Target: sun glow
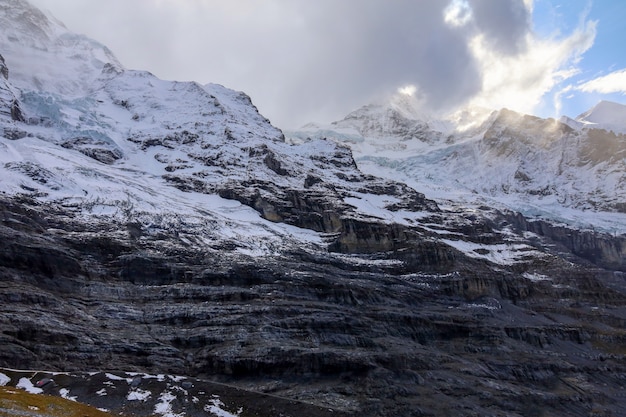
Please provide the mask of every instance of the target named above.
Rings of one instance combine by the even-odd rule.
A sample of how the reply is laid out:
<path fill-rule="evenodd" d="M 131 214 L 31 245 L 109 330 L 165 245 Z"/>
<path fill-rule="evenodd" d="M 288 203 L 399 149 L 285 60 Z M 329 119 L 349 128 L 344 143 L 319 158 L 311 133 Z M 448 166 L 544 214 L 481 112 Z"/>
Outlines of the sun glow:
<path fill-rule="evenodd" d="M 414 85 L 407 85 L 397 89 L 398 93 L 411 97 L 415 95 L 417 91 L 417 87 Z"/>
<path fill-rule="evenodd" d="M 560 83 L 576 75 L 579 71 L 576 65 L 582 54 L 592 46 L 596 31 L 595 22 L 588 22 L 585 26 L 578 29 L 568 37 L 563 39 L 539 39 L 533 33 L 526 35 L 524 53 L 509 56 L 501 54 L 489 47 L 481 35 L 475 37 L 469 42 L 470 49 L 480 65 L 483 83 L 481 93 L 471 101 L 470 105 L 497 108 L 506 107 L 523 113 L 532 113 L 541 102 L 542 98 Z"/>
<path fill-rule="evenodd" d="M 466 0 L 453 0 L 444 11 L 444 22 L 452 26 L 456 27 L 460 27 L 464 26 L 471 21 L 472 17 L 472 10 L 470 6 Z"/>

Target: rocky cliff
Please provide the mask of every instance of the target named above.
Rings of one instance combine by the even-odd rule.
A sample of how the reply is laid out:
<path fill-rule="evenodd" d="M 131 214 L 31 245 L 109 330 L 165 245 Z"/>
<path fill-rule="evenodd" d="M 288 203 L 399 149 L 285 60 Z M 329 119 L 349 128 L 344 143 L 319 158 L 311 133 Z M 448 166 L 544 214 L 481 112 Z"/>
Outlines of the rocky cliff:
<path fill-rule="evenodd" d="M 190 243 L 184 237 L 190 229 L 148 230 L 145 226 L 102 219 L 85 223 L 78 212 L 24 198 L 3 201 L 1 251 L 2 301 L 0 362 L 4 367 L 60 370 L 119 370 L 192 376 L 318 405 L 355 415 L 430 415 L 478 413 L 482 415 L 540 415 L 549 413 L 587 416 L 591 410 L 617 416 L 626 410 L 620 393 L 624 374 L 624 274 L 596 267 L 570 252 L 546 246 L 538 235 L 512 235 L 494 227 L 494 217 L 456 213 L 434 214 L 429 229 L 379 226 L 375 232 L 353 224 L 355 236 L 366 235 L 368 242 L 393 240 L 399 247 L 366 255 L 349 255 L 289 246 L 271 256 L 253 258 L 237 252 L 237 241 L 215 247 Z M 445 243 L 435 236 L 448 233 Z"/>
<path fill-rule="evenodd" d="M 0 57 L 0 117 L 6 117 L 16 121 L 24 121 L 24 117 L 14 90 L 8 81 L 9 75 L 9 70 L 1 54 Z"/>

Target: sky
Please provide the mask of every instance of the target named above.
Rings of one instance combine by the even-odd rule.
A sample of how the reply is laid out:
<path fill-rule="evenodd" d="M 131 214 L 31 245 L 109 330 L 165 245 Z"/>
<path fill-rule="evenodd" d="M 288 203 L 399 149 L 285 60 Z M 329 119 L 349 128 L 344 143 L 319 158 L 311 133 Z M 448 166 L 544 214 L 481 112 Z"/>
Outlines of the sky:
<path fill-rule="evenodd" d="M 219 84 L 248 93 L 261 113 L 279 127 L 289 129 L 311 122 L 326 123 L 341 119 L 352 110 L 400 91 L 413 95 L 426 114 L 441 116 L 468 106 L 479 106 L 493 109 L 506 108 L 543 117 L 576 116 L 604 99 L 626 104 L 626 54 L 621 44 L 626 37 L 626 1 L 616 0 L 231 0 L 30 0 L 32 4 L 50 12 L 73 31 L 84 34 L 108 46 L 127 69 L 147 70 L 164 79 Z"/>

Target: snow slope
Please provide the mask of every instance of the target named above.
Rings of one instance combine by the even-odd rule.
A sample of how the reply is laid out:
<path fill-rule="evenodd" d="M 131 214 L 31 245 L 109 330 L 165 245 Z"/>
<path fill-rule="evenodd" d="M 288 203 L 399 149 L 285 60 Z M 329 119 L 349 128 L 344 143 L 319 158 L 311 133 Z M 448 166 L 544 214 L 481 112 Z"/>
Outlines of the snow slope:
<path fill-rule="evenodd" d="M 84 95 L 92 89 L 104 66 L 108 65 L 118 69 L 122 67 L 110 50 L 101 44 L 82 35 L 72 33 L 62 23 L 23 0 L 1 0 L 0 5 L 0 20 L 2 27 L 0 34 L 1 51 L 11 72 L 11 79 L 14 86 L 23 90 L 46 91 L 50 93 L 76 97 Z"/>
<path fill-rule="evenodd" d="M 327 126 L 308 125 L 295 132 L 285 132 L 289 140 L 298 143 L 314 138 L 324 137 L 350 146 L 361 169 L 370 174 L 403 181 L 443 205 L 490 205 L 519 211 L 528 216 L 545 218 L 586 228 L 597 228 L 616 233 L 626 233 L 626 137 L 617 128 L 624 106 L 613 103 L 601 103 L 579 120 L 565 119 L 558 121 L 519 114 L 505 109 L 495 112 L 479 109 L 470 109 L 438 122 L 423 116 L 398 111 L 396 103 L 392 101 L 386 105 L 368 105 Z M 597 128 L 613 126 L 613 131 Z"/>
<path fill-rule="evenodd" d="M 576 118 L 577 121 L 582 123 L 588 127 L 610 130 L 616 133 L 626 133 L 626 105 L 607 101 L 600 101 L 599 103 L 589 110 Z"/>
<path fill-rule="evenodd" d="M 219 85 L 164 81 L 147 72 L 124 69 L 106 47 L 83 36 L 71 33 L 60 23 L 33 7 L 26 0 L 0 0 L 0 53 L 4 56 L 9 77 L 4 79 L 7 93 L 0 96 L 4 109 L 14 97 L 25 115 L 24 122 L 6 117 L 0 118 L 0 193 L 11 196 L 21 195 L 62 204 L 89 216 L 113 216 L 126 221 L 137 221 L 159 228 L 171 228 L 183 221 L 191 225 L 207 239 L 237 241 L 241 251 L 252 256 L 272 252 L 292 242 L 317 245 L 322 241 L 319 234 L 285 224 L 267 201 L 287 201 L 300 194 L 315 195 L 315 204 L 332 206 L 334 210 L 390 221 L 408 221 L 420 214 L 388 210 L 383 204 L 372 213 L 370 200 L 377 204 L 387 184 L 364 176 L 357 168 L 348 149 L 331 141 L 319 140 L 294 146 L 285 142 L 282 132 L 260 115 L 248 96 Z M 407 202 L 414 197 L 405 193 Z M 255 207 L 243 205 L 233 199 Z"/>

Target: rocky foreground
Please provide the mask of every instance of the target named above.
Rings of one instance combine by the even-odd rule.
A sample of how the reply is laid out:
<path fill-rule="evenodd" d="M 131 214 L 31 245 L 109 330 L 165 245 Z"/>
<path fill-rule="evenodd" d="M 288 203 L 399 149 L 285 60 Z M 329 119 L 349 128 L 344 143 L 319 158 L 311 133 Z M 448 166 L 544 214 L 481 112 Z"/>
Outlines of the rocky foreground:
<path fill-rule="evenodd" d="M 485 208 L 484 214 L 431 213 L 431 233 L 465 233 L 465 243 L 479 242 L 497 247 L 519 250 L 515 262 L 505 266 L 494 254 L 493 259 L 468 255 L 427 235 L 428 231 L 401 227 L 378 229 L 362 224 L 355 230 L 343 230 L 357 245 L 365 241 L 395 241 L 395 248 L 367 255 L 322 251 L 292 249 L 274 256 L 250 258 L 228 247 L 208 249 L 182 241 L 180 229 L 149 234 L 140 225 L 88 222 L 64 209 L 25 198 L 1 201 L 0 296 L 2 300 L 0 362 L 3 367 L 55 370 L 116 370 L 180 375 L 231 384 L 241 388 L 317 405 L 349 415 L 520 415 L 620 416 L 626 411 L 625 380 L 625 273 L 618 268 L 601 268 L 575 254 L 561 242 L 524 231 L 508 217 Z M 570 231 L 570 241 L 591 241 L 592 237 Z M 81 396 L 91 403 L 98 398 L 95 392 Z M 507 234 L 495 228 L 508 224 Z M 275 415 L 268 408 L 257 415 Z"/>

